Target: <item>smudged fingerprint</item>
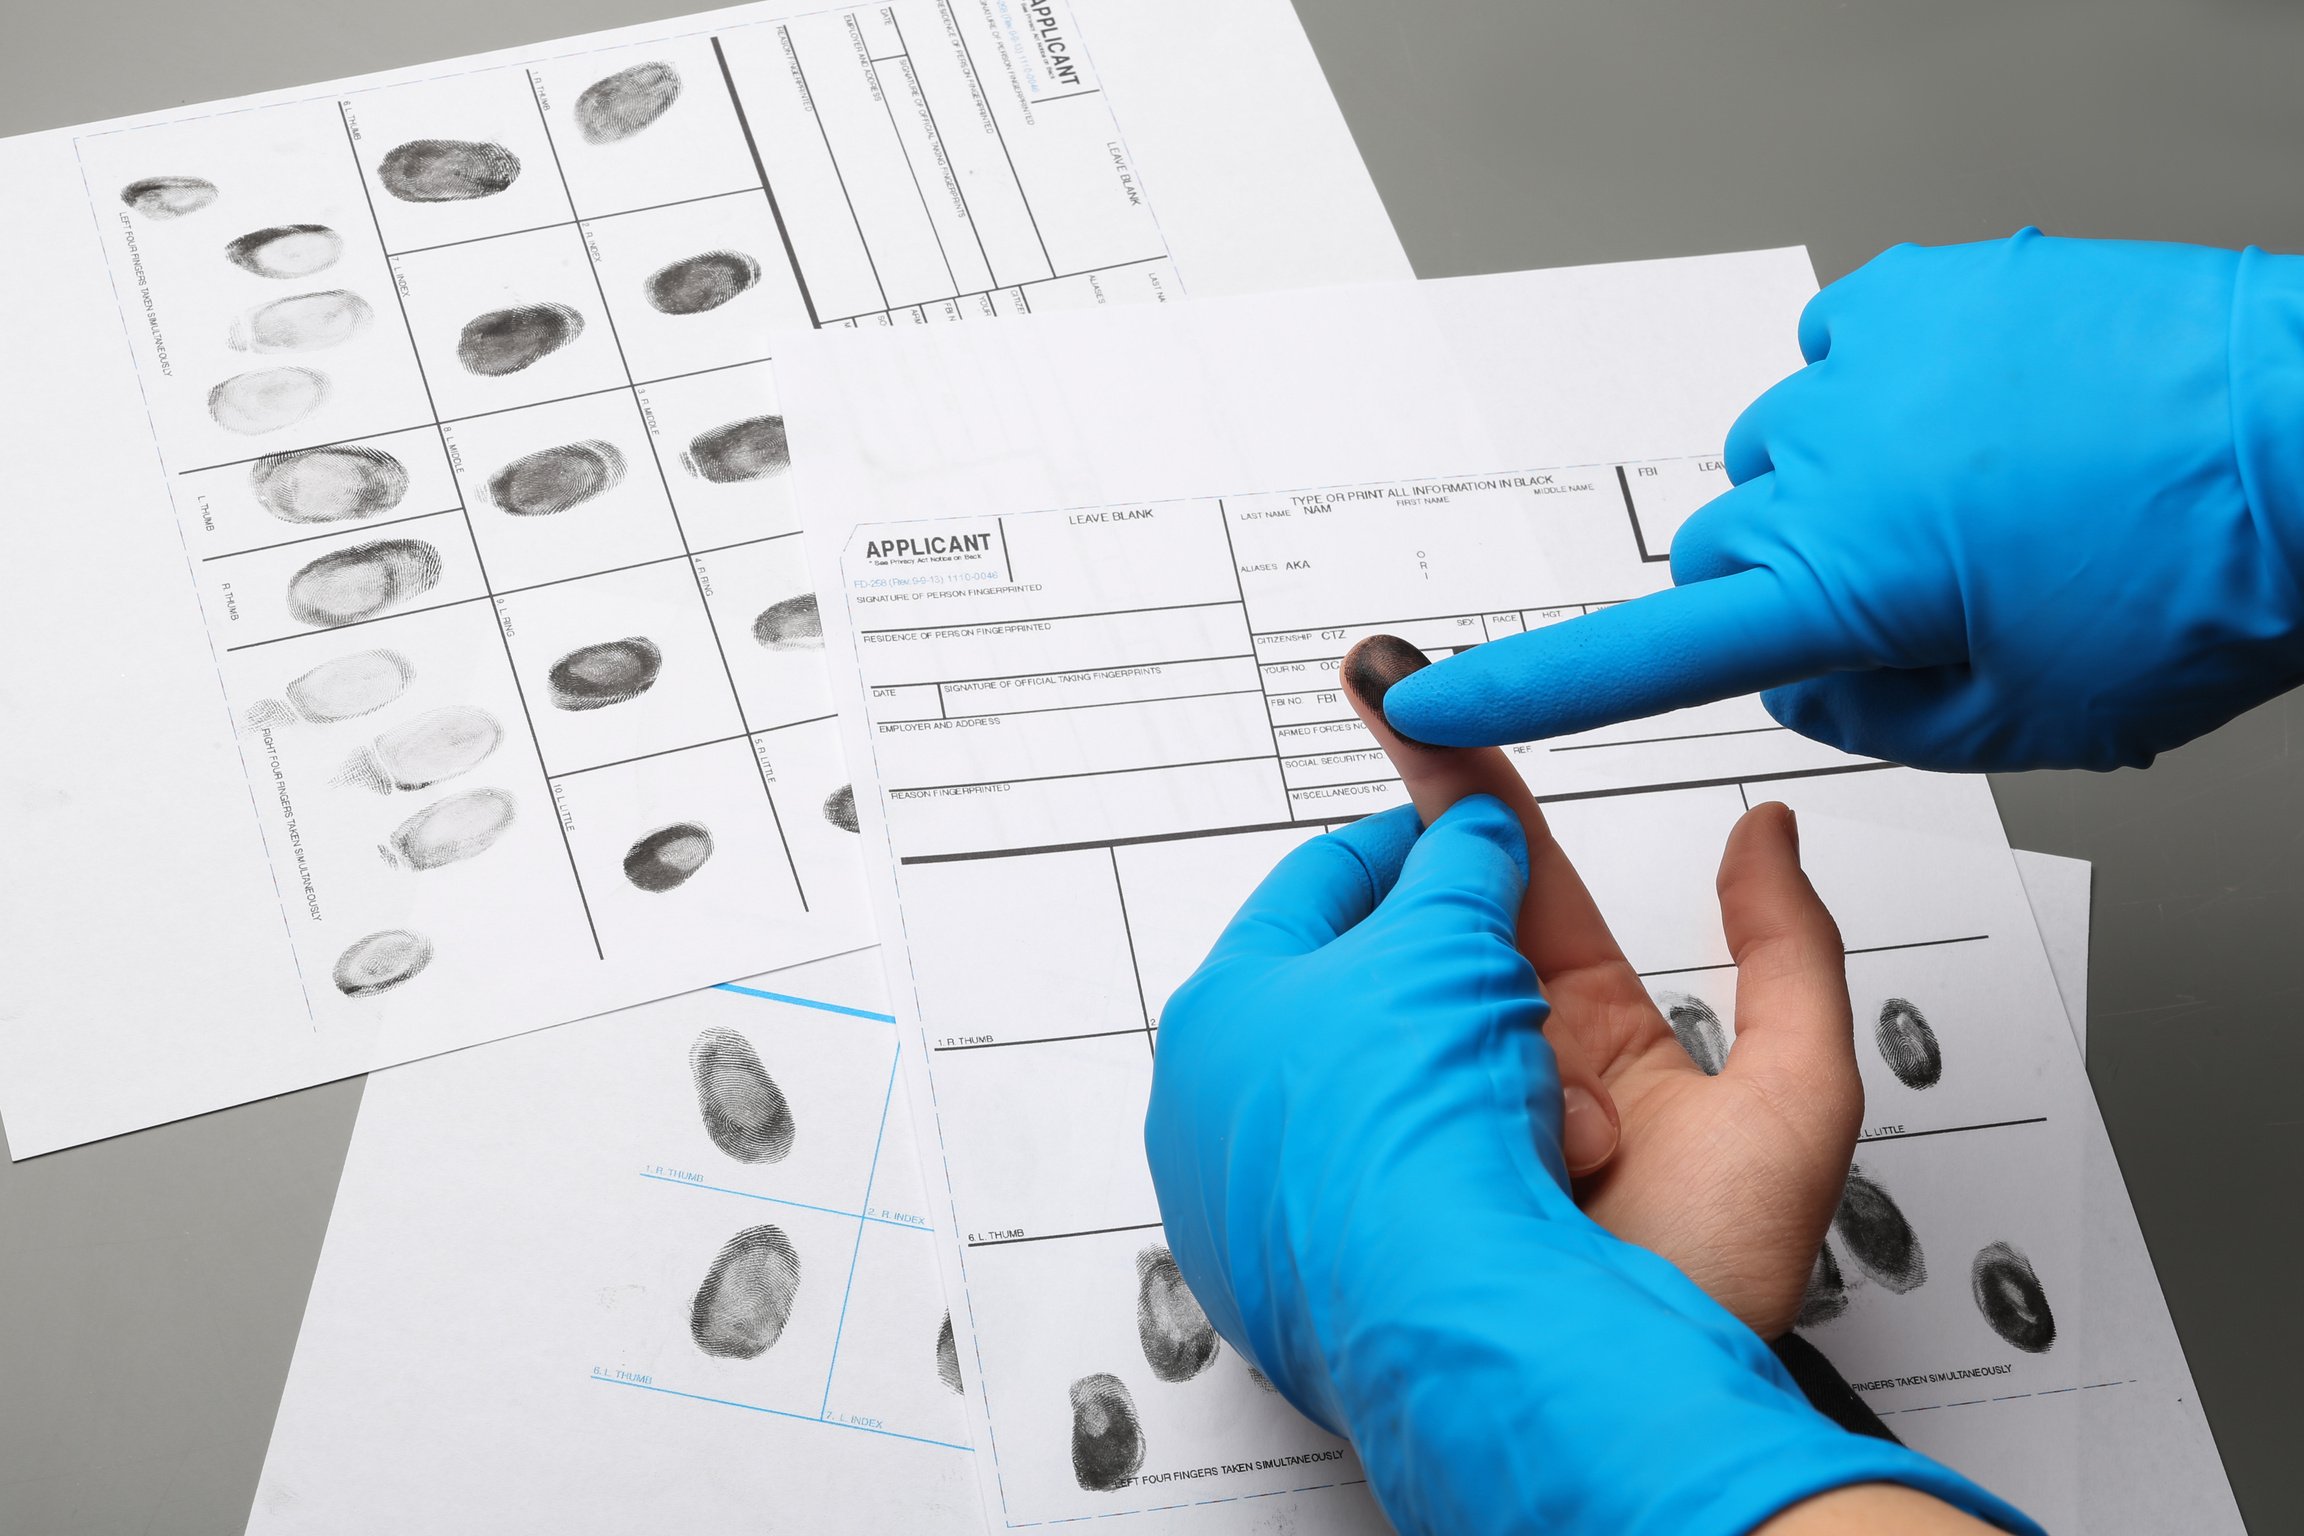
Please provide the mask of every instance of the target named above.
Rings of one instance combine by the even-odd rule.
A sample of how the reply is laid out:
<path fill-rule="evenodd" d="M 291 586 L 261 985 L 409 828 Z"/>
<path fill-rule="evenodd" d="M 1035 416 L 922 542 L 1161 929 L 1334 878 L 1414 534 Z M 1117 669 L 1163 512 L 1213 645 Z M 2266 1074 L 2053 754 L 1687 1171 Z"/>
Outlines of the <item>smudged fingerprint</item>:
<path fill-rule="evenodd" d="M 1846 1282 L 1828 1242 L 1820 1245 L 1794 1326 L 1811 1327 L 1834 1320 L 1846 1313 L 1849 1303 Z"/>
<path fill-rule="evenodd" d="M 727 303 L 755 285 L 761 276 L 761 265 L 749 254 L 727 250 L 713 250 L 669 263 L 645 280 L 644 290 L 650 306 L 667 315 L 687 315 L 708 312 Z"/>
<path fill-rule="evenodd" d="M 1111 1491 L 1127 1486 L 1142 1466 L 1145 1450 L 1141 1429 L 1131 1395 L 1118 1377 L 1108 1374 L 1094 1374 L 1075 1381 L 1069 1389 L 1073 1418 L 1071 1457 L 1076 1480 L 1085 1491 Z"/>
<path fill-rule="evenodd" d="M 1693 995 L 1667 991 L 1657 998 L 1672 1033 L 1691 1059 L 1708 1075 L 1717 1075 L 1724 1069 L 1728 1048 L 1725 1030 L 1711 1006 Z"/>
<path fill-rule="evenodd" d="M 342 256 L 342 237 L 327 225 L 302 223 L 260 229 L 239 236 L 225 244 L 224 253 L 229 262 L 255 275 L 273 279 L 293 279 L 310 276 L 331 266 Z"/>
<path fill-rule="evenodd" d="M 352 998 L 370 997 L 397 987 L 420 973 L 434 957 L 431 940 L 410 930 L 393 929 L 371 933 L 354 942 L 341 955 L 333 968 L 332 979 L 339 991 Z"/>
<path fill-rule="evenodd" d="M 724 1245 L 692 1300 L 690 1324 L 692 1337 L 703 1353 L 723 1358 L 754 1359 L 774 1345 L 788 1322 L 800 1282 L 800 1260 L 790 1241 L 778 1226 L 766 1224 L 739 1231 Z"/>
<path fill-rule="evenodd" d="M 200 211 L 216 201 L 218 188 L 206 179 L 180 176 L 158 176 L 134 180 L 121 189 L 120 198 L 132 210 L 151 218 L 172 219 Z"/>
<path fill-rule="evenodd" d="M 420 871 L 434 869 L 476 857 L 491 847 L 514 822 L 517 808 L 511 794 L 496 788 L 477 788 L 446 797 L 407 819 L 392 833 L 385 853 L 388 861 Z"/>
<path fill-rule="evenodd" d="M 302 624 L 333 626 L 368 618 L 423 594 L 437 583 L 443 567 L 437 548 L 421 540 L 389 539 L 354 545 L 327 553 L 305 565 L 289 580 L 286 602 L 290 614 Z"/>
<path fill-rule="evenodd" d="M 583 315 L 568 306 L 549 302 L 487 312 L 472 319 L 461 330 L 457 350 L 459 362 L 470 372 L 484 376 L 502 376 L 523 370 L 577 339 L 584 327 Z"/>
<path fill-rule="evenodd" d="M 768 649 L 780 651 L 821 650 L 823 643 L 823 631 L 818 600 L 813 592 L 806 592 L 772 603 L 756 617 L 751 630 L 756 642 Z"/>
<path fill-rule="evenodd" d="M 357 335 L 374 318 L 370 305 L 353 291 L 338 289 L 291 296 L 262 305 L 235 319 L 227 336 L 228 344 L 235 349 L 262 353 L 309 351 L 335 346 Z"/>
<path fill-rule="evenodd" d="M 953 1324 L 949 1310 L 944 1313 L 936 1339 L 935 1350 L 936 1373 L 940 1381 L 955 1394 L 964 1392 Z"/>
<path fill-rule="evenodd" d="M 683 822 L 653 830 L 633 843 L 621 863 L 627 881 L 642 890 L 653 893 L 669 892 L 686 882 L 711 856 L 715 847 L 709 830 L 699 823 Z"/>
<path fill-rule="evenodd" d="M 578 96 L 572 112 L 584 140 L 593 144 L 618 142 L 644 130 L 670 109 L 680 95 L 682 80 L 676 69 L 669 63 L 653 61 L 638 64 L 595 81 Z"/>
<path fill-rule="evenodd" d="M 1942 1076 L 1942 1058 L 1938 1039 L 1924 1015 L 1907 999 L 1890 997 L 1882 1007 L 1876 1023 L 1875 1040 L 1882 1057 L 1898 1079 L 1908 1088 L 1925 1089 L 1934 1086 Z"/>
<path fill-rule="evenodd" d="M 1879 1184 L 1852 1168 L 1832 1225 L 1858 1266 L 1873 1279 L 1897 1294 L 1906 1293 L 1923 1283 L 1928 1275 L 1921 1243 L 1898 1206 Z"/>
<path fill-rule="evenodd" d="M 2029 1353 L 2044 1353 L 2054 1345 L 2057 1329 L 2044 1291 L 2026 1255 L 2005 1242 L 1995 1242 L 1978 1251 L 1971 1270 L 1972 1294 L 1976 1304 L 1990 1326 L 2006 1342 Z"/>
<path fill-rule="evenodd" d="M 347 762 L 336 782 L 364 786 L 382 794 L 423 789 L 469 771 L 493 753 L 503 740 L 503 726 L 494 716 L 478 707 L 459 705 L 431 710 L 382 733 Z"/>
<path fill-rule="evenodd" d="M 629 701 L 648 691 L 657 681 L 663 661 L 660 649 L 646 637 L 635 636 L 577 648 L 553 664 L 546 678 L 552 705 L 566 711 L 584 711 L 603 708 Z"/>
<path fill-rule="evenodd" d="M 415 669 L 403 656 L 386 649 L 359 651 L 319 665 L 291 680 L 282 691 L 293 716 L 312 723 L 331 723 L 368 714 L 398 699 L 413 678 Z"/>
<path fill-rule="evenodd" d="M 1139 1340 L 1149 1366 L 1162 1382 L 1186 1381 L 1207 1367 L 1218 1353 L 1218 1338 L 1211 1323 L 1185 1283 L 1171 1249 L 1156 1244 L 1143 1249 L 1135 1259 L 1138 1280 L 1137 1321 Z"/>
<path fill-rule="evenodd" d="M 692 1045 L 689 1056 L 701 1117 L 708 1135 L 720 1150 L 740 1162 L 755 1164 L 779 1162 L 791 1152 L 797 1126 L 785 1096 L 744 1036 L 725 1028 L 709 1028 L 700 1033 Z"/>
<path fill-rule="evenodd" d="M 376 167 L 378 180 L 392 197 L 412 203 L 433 203 L 470 200 L 498 194 L 510 187 L 520 174 L 521 162 L 510 150 L 492 141 L 420 139 L 402 143 L 388 152 Z"/>
<path fill-rule="evenodd" d="M 762 478 L 785 471 L 790 463 L 784 419 L 779 415 L 767 415 L 731 422 L 695 435 L 680 461 L 688 471 L 711 483 L 728 483 Z"/>
<path fill-rule="evenodd" d="M 250 469 L 250 486 L 257 501 L 271 516 L 289 523 L 319 523 L 369 519 L 398 505 L 407 492 L 410 476 L 399 460 L 388 451 L 362 446 L 332 446 L 271 455 L 258 459 Z"/>
<path fill-rule="evenodd" d="M 317 370 L 293 366 L 255 370 L 230 377 L 212 388 L 206 401 L 212 419 L 229 431 L 249 435 L 278 430 L 302 420 L 324 404 L 332 390 L 328 378 Z"/>
<path fill-rule="evenodd" d="M 1278 1389 L 1262 1371 L 1251 1364 L 1247 1369 L 1247 1374 L 1251 1382 L 1262 1391 L 1277 1394 Z"/>
<path fill-rule="evenodd" d="M 851 833 L 858 833 L 860 829 L 852 784 L 844 784 L 826 797 L 821 808 L 825 821 L 838 828 Z"/>
<path fill-rule="evenodd" d="M 487 488 L 490 499 L 505 512 L 518 516 L 545 516 L 567 511 L 617 485 L 627 468 L 622 453 L 608 441 L 588 440 L 539 450 L 507 464 L 490 477 Z"/>

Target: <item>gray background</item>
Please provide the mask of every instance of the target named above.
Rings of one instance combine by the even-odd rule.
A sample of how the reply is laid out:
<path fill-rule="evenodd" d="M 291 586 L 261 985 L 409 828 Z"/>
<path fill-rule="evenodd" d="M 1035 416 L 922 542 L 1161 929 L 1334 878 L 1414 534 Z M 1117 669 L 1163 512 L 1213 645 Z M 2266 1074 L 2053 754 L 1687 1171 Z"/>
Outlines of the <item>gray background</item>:
<path fill-rule="evenodd" d="M 1457 0 L 1300 0 L 1299 9 L 1417 270 L 1424 277 L 1804 242 L 1828 281 L 1888 243 L 1993 237 L 2017 227 L 2303 249 L 2304 14 L 2276 0 L 1707 0 Z M 2096 861 L 2091 1072 L 2244 1512 L 2256 1531 L 2304 1529 L 2303 1409 L 2286 1382 L 2304 1356 L 2298 1299 L 2304 986 L 2294 962 L 2303 941 L 2304 701 L 2290 698 L 2138 773 L 2001 777 L 1993 785 L 2015 843 Z M 0 1165 L 0 1528 L 13 1533 L 237 1533 L 246 1515 L 360 1093 L 341 1083 L 14 1166 Z M 0 134 L 30 131 L 680 14 L 695 0 L 401 0 L 183 4 L 181 0 L 0 1 Z"/>

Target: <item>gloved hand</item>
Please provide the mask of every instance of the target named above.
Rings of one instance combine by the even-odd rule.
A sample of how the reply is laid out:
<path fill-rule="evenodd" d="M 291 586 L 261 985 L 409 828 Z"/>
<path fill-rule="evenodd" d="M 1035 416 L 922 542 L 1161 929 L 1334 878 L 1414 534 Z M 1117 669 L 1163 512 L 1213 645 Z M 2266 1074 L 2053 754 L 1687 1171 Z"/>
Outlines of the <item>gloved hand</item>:
<path fill-rule="evenodd" d="M 1217 1329 L 1303 1412 L 1354 1441 L 1379 1504 L 1403 1533 L 1553 1532 L 1613 1536 L 1737 1536 L 1814 1493 L 1858 1483 L 1903 1483 L 2017 1532 L 2038 1528 L 1987 1493 L 1903 1447 L 1841 1431 L 1811 1409 L 1760 1340 L 1663 1259 L 1613 1238 L 1574 1207 L 1559 1150 L 1560 1087 L 1540 1028 L 1547 1009 L 1513 933 L 1529 866 L 1519 821 L 1494 797 L 1471 797 L 1419 834 L 1411 806 L 1372 817 L 1295 849 L 1252 895 L 1199 970 L 1164 1008 L 1145 1141 L 1169 1241 L 1184 1277 Z"/>
<path fill-rule="evenodd" d="M 2030 229 L 2004 241 L 1940 248 L 1898 246 L 1816 296 L 1798 326 L 1807 367 L 1763 394 L 1730 430 L 1724 461 L 1734 488 L 1692 516 L 1672 542 L 1673 589 L 1467 652 L 1401 684 L 1385 701 L 1390 722 L 1406 735 L 1439 745 L 1493 744 L 1562 734 L 1760 689 L 1779 722 L 1845 750 L 1931 769 L 2139 766 L 2304 679 L 2304 259 L 2179 245 L 2049 239 Z"/>

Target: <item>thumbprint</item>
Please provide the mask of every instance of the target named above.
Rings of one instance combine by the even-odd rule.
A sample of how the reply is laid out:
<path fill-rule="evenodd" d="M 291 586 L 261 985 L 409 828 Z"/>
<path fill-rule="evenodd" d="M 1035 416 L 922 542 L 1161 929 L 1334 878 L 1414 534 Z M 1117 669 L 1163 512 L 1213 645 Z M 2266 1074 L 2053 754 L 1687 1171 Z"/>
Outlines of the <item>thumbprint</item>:
<path fill-rule="evenodd" d="M 675 104 L 682 87 L 681 77 L 671 64 L 651 60 L 604 77 L 584 89 L 575 102 L 573 116 L 585 141 L 594 144 L 612 143 L 631 137 L 652 124 Z"/>
<path fill-rule="evenodd" d="M 574 341 L 584 329 L 583 315 L 567 306 L 550 302 L 486 312 L 463 326 L 456 351 L 460 363 L 470 372 L 484 376 L 504 376 L 524 369 Z"/>
<path fill-rule="evenodd" d="M 1725 1030 L 1714 1010 L 1704 1000 L 1688 994 L 1667 992 L 1658 999 L 1672 1033 L 1690 1058 L 1708 1075 L 1717 1075 L 1724 1069 L 1728 1048 Z"/>
<path fill-rule="evenodd" d="M 291 680 L 283 690 L 287 704 L 295 716 L 310 723 L 330 723 L 366 715 L 398 699 L 414 676 L 414 667 L 397 652 L 378 649 L 352 653 L 315 667 Z"/>
<path fill-rule="evenodd" d="M 860 828 L 852 784 L 843 784 L 824 799 L 822 810 L 823 818 L 833 826 L 851 833 L 858 833 Z"/>
<path fill-rule="evenodd" d="M 301 623 L 318 626 L 334 626 L 369 618 L 430 590 L 438 582 L 442 566 L 437 548 L 421 540 L 390 539 L 349 546 L 321 556 L 301 568 L 288 583 L 286 602 L 290 614 Z"/>
<path fill-rule="evenodd" d="M 318 410 L 332 390 L 326 374 L 304 367 L 277 367 L 242 373 L 222 381 L 210 390 L 207 401 L 209 413 L 219 426 L 236 433 L 254 435 L 291 426 Z"/>
<path fill-rule="evenodd" d="M 228 344 L 235 349 L 262 353 L 311 351 L 335 346 L 357 335 L 374 318 L 370 305 L 358 295 L 345 289 L 319 291 L 276 300 L 251 310 L 234 321 L 227 336 Z"/>
<path fill-rule="evenodd" d="M 151 218 L 172 219 L 200 211 L 216 200 L 219 191 L 214 184 L 201 178 L 174 176 L 159 176 L 134 180 L 121 189 L 120 198 L 132 210 Z"/>
<path fill-rule="evenodd" d="M 740 1359 L 754 1359 L 776 1343 L 788 1321 L 800 1282 L 800 1258 L 781 1229 L 768 1223 L 738 1232 L 724 1245 L 693 1298 L 690 1321 L 691 1333 L 698 1347 L 709 1356 Z"/>
<path fill-rule="evenodd" d="M 458 705 L 432 710 L 380 734 L 346 763 L 336 782 L 358 784 L 382 794 L 423 789 L 468 771 L 492 754 L 503 740 L 503 726 L 493 715 L 477 707 Z"/>
<path fill-rule="evenodd" d="M 1847 1311 L 1849 1298 L 1843 1274 L 1828 1244 L 1820 1245 L 1795 1322 L 1795 1327 L 1811 1327 L 1837 1319 Z"/>
<path fill-rule="evenodd" d="M 419 138 L 396 146 L 378 163 L 376 175 L 387 192 L 404 202 L 421 203 L 464 201 L 495 195 L 509 188 L 521 173 L 521 163 L 511 151 L 494 142 Z"/>
<path fill-rule="evenodd" d="M 564 655 L 546 674 L 551 703 L 559 709 L 575 712 L 604 708 L 637 698 L 655 685 L 663 663 L 660 649 L 646 637 L 635 636 L 578 648 Z"/>
<path fill-rule="evenodd" d="M 433 958 L 433 943 L 423 935 L 407 930 L 393 929 L 371 933 L 351 944 L 338 959 L 331 974 L 335 986 L 348 997 L 361 998 L 376 995 L 401 985 L 421 972 Z"/>
<path fill-rule="evenodd" d="M 958 1394 L 964 1391 L 952 1320 L 948 1309 L 943 1315 L 935 1346 L 936 1373 L 940 1381 L 953 1393 Z"/>
<path fill-rule="evenodd" d="M 1832 1226 L 1861 1270 L 1898 1295 L 1908 1292 L 1926 1281 L 1926 1261 L 1919 1240 L 1898 1206 L 1881 1186 L 1852 1168 Z"/>
<path fill-rule="evenodd" d="M 701 1116 L 708 1136 L 721 1151 L 737 1161 L 752 1164 L 779 1162 L 790 1153 L 796 1134 L 795 1121 L 785 1097 L 746 1038 L 722 1027 L 703 1030 L 691 1046 L 689 1057 Z"/>
<path fill-rule="evenodd" d="M 496 788 L 480 788 L 451 795 L 408 818 L 391 835 L 385 853 L 388 861 L 422 871 L 441 867 L 478 856 L 489 849 L 514 822 L 517 808 L 511 794 Z"/>
<path fill-rule="evenodd" d="M 685 822 L 655 829 L 636 841 L 628 850 L 621 865 L 628 881 L 640 890 L 655 893 L 671 891 L 686 882 L 711 856 L 715 847 L 709 830 L 699 823 Z"/>
<path fill-rule="evenodd" d="M 765 415 L 728 423 L 695 435 L 681 459 L 683 466 L 691 473 L 716 484 L 764 478 L 785 471 L 790 463 L 784 419 L 779 415 Z"/>
<path fill-rule="evenodd" d="M 343 240 L 337 232 L 325 225 L 304 223 L 258 229 L 230 240 L 223 249 L 227 261 L 255 275 L 273 279 L 294 279 L 312 275 L 333 265 L 342 256 Z"/>
<path fill-rule="evenodd" d="M 760 264 L 748 254 L 726 250 L 714 250 L 670 263 L 649 277 L 643 285 L 650 306 L 667 315 L 697 314 L 717 309 L 753 286 L 761 276 Z"/>
<path fill-rule="evenodd" d="M 1069 1389 L 1073 1421 L 1071 1455 L 1076 1481 L 1088 1491 L 1113 1491 L 1129 1485 L 1141 1467 L 1145 1452 L 1142 1434 L 1133 1401 L 1125 1385 L 1113 1374 L 1094 1374 L 1075 1381 Z"/>
<path fill-rule="evenodd" d="M 1156 1245 L 1143 1249 L 1135 1259 L 1138 1278 L 1137 1323 L 1139 1340 L 1149 1366 L 1162 1382 L 1186 1381 L 1207 1367 L 1219 1351 L 1216 1331 L 1186 1285 L 1170 1248 Z"/>
<path fill-rule="evenodd" d="M 1909 1000 L 1892 997 L 1882 1006 L 1876 1025 L 1875 1040 L 1882 1057 L 1898 1079 L 1908 1088 L 1925 1089 L 1934 1086 L 1942 1075 L 1942 1059 L 1938 1039 L 1926 1018 Z"/>
<path fill-rule="evenodd" d="M 2056 1341 L 2056 1326 L 2044 1291 L 2027 1257 L 2006 1242 L 1994 1242 L 1980 1251 L 1974 1261 L 1971 1274 L 1972 1292 L 1976 1304 L 1990 1326 L 2004 1341 L 2027 1353 L 2046 1353 Z"/>
<path fill-rule="evenodd" d="M 756 642 L 768 649 L 778 651 L 820 650 L 823 644 L 823 631 L 818 600 L 812 591 L 774 602 L 756 617 L 751 630 Z"/>
<path fill-rule="evenodd" d="M 619 484 L 626 470 L 622 452 L 606 441 L 588 440 L 544 449 L 515 460 L 492 474 L 487 486 L 489 498 L 503 511 L 516 516 L 545 516 L 566 511 Z"/>
<path fill-rule="evenodd" d="M 374 447 L 333 446 L 265 456 L 250 469 L 250 485 L 259 504 L 273 517 L 292 524 L 363 520 L 392 509 L 405 497 L 409 484 L 409 473 L 394 455 Z"/>

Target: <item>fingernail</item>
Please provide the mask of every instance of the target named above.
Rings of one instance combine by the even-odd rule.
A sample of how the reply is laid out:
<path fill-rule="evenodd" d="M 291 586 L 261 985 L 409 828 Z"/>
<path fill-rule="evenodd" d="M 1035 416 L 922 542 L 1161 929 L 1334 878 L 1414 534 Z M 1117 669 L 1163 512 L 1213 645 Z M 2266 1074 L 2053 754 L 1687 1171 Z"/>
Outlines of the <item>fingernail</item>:
<path fill-rule="evenodd" d="M 1422 650 L 1400 637 L 1381 634 L 1365 638 L 1348 650 L 1341 667 L 1344 684 L 1373 711 L 1381 714 L 1383 698 L 1398 681 L 1431 664 Z M 1395 728 L 1403 741 L 1414 741 Z"/>
<path fill-rule="evenodd" d="M 1562 1154 L 1571 1174 L 1582 1175 L 1606 1163 L 1615 1152 L 1619 1138 L 1619 1128 L 1597 1096 L 1580 1084 L 1568 1084 L 1563 1090 Z"/>

